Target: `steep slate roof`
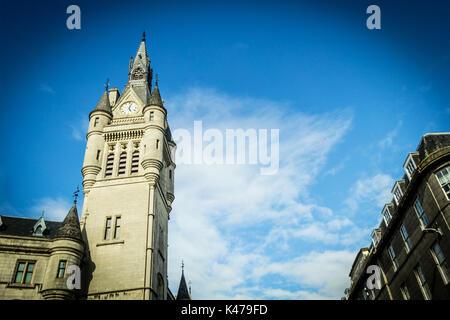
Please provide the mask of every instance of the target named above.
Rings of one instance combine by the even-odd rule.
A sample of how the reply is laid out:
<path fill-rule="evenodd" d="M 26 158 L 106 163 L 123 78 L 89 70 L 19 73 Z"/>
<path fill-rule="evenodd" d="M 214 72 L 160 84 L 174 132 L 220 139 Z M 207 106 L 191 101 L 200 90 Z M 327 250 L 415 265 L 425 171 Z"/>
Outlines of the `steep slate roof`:
<path fill-rule="evenodd" d="M 179 300 L 191 300 L 184 275 L 184 271 L 182 271 L 182 274 L 179 287 L 178 292 L 176 299 Z"/>
<path fill-rule="evenodd" d="M 105 90 L 96 107 L 94 110 L 95 111 L 104 111 L 111 114 L 111 108 L 109 99 L 108 90 Z"/>
<path fill-rule="evenodd" d="M 36 223 L 39 219 L 26 218 L 9 216 L 2 215 L 1 218 L 3 223 L 0 229 L 0 236 L 5 235 L 18 236 L 29 237 L 33 237 L 33 228 Z M 47 227 L 43 234 L 43 238 L 48 238 L 50 239 L 55 238 L 56 232 L 62 224 L 61 222 L 49 221 L 46 220 L 45 223 Z"/>
<path fill-rule="evenodd" d="M 163 106 L 163 104 L 158 87 L 156 84 L 155 87 L 151 96 L 150 100 L 149 105 Z"/>
<path fill-rule="evenodd" d="M 58 238 L 72 238 L 78 240 L 82 240 L 80 225 L 77 210 L 75 202 L 72 207 L 56 233 L 55 237 Z"/>
<path fill-rule="evenodd" d="M 5 235 L 42 238 L 52 239 L 57 238 L 72 238 L 78 240 L 82 240 L 76 205 L 74 204 L 63 222 L 49 221 L 45 220 L 46 229 L 41 236 L 33 235 L 34 231 L 33 229 L 35 225 L 40 219 L 25 218 L 1 215 L 2 224 L 0 228 L 0 236 Z"/>

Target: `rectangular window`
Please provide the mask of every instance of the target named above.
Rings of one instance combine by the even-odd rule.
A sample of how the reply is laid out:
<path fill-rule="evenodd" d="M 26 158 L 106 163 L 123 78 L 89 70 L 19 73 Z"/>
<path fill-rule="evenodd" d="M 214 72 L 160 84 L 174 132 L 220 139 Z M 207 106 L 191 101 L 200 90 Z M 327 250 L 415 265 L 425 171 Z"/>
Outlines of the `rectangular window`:
<path fill-rule="evenodd" d="M 100 156 L 101 150 L 97 150 L 96 160 L 99 160 Z"/>
<path fill-rule="evenodd" d="M 421 268 L 420 265 L 418 265 L 415 270 L 415 272 L 416 278 L 420 287 L 425 300 L 430 300 L 432 296 L 431 297 L 431 292 L 428 284 Z"/>
<path fill-rule="evenodd" d="M 371 234 L 372 241 L 374 246 L 377 246 L 379 241 L 378 236 L 376 230 L 373 230 L 372 235 Z"/>
<path fill-rule="evenodd" d="M 392 218 L 388 208 L 387 207 L 383 210 L 382 214 L 386 224 L 387 227 L 391 219 Z"/>
<path fill-rule="evenodd" d="M 415 169 L 415 165 L 412 159 L 407 163 L 407 164 L 406 168 L 410 178 L 411 178 L 413 173 Z"/>
<path fill-rule="evenodd" d="M 400 231 L 405 244 L 406 250 L 408 253 L 412 248 L 412 242 L 409 236 L 405 226 L 403 225 L 402 224 Z"/>
<path fill-rule="evenodd" d="M 94 127 L 96 127 L 98 125 L 99 121 L 99 117 L 96 117 L 94 120 Z"/>
<path fill-rule="evenodd" d="M 112 220 L 109 216 L 106 220 L 105 232 L 104 239 L 106 240 L 110 238 L 111 224 L 111 220 Z"/>
<path fill-rule="evenodd" d="M 427 217 L 423 209 L 419 200 L 417 199 L 414 204 L 414 209 L 419 219 L 421 225 L 423 229 L 424 228 L 428 225 L 429 222 Z"/>
<path fill-rule="evenodd" d="M 14 278 L 14 283 L 18 283 L 27 284 L 31 283 L 31 280 L 35 264 L 35 262 L 23 261 L 22 261 L 18 263 Z"/>
<path fill-rule="evenodd" d="M 405 283 L 403 283 L 400 288 L 401 293 L 404 300 L 409 300 L 411 299 L 408 288 L 407 287 Z"/>
<path fill-rule="evenodd" d="M 154 119 L 154 113 L 152 110 L 150 113 L 150 121 L 153 121 Z"/>
<path fill-rule="evenodd" d="M 395 252 L 391 244 L 388 249 L 389 254 L 394 267 L 394 271 L 396 271 L 398 269 L 399 265 L 398 260 L 396 256 Z"/>
<path fill-rule="evenodd" d="M 394 190 L 394 196 L 397 203 L 397 205 L 398 205 L 401 199 L 402 195 L 402 194 L 401 190 L 399 186 L 397 186 Z"/>
<path fill-rule="evenodd" d="M 156 149 L 159 149 L 159 141 L 157 138 L 156 143 Z"/>
<path fill-rule="evenodd" d="M 436 173 L 436 175 L 439 181 L 441 186 L 449 199 L 450 199 L 450 166 L 447 166 Z"/>
<path fill-rule="evenodd" d="M 60 260 L 62 261 L 59 261 L 57 274 L 57 278 L 63 278 L 65 274 L 66 266 L 66 261 L 64 260 Z"/>
<path fill-rule="evenodd" d="M 119 216 L 120 217 L 116 217 L 115 223 L 114 236 L 115 239 L 119 238 L 120 234 L 120 227 L 121 217 Z"/>
<path fill-rule="evenodd" d="M 432 255 L 443 280 L 444 284 L 448 284 L 450 280 L 450 270 L 445 256 L 441 249 L 441 248 L 437 242 L 431 248 Z"/>

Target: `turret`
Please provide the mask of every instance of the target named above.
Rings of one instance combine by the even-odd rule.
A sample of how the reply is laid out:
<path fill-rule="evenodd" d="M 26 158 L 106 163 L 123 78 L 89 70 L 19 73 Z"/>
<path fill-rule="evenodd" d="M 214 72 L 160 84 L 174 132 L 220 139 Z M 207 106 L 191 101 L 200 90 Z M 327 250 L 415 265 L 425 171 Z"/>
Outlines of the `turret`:
<path fill-rule="evenodd" d="M 145 176 L 150 182 L 155 183 L 159 178 L 159 173 L 163 166 L 163 158 L 166 117 L 167 113 L 160 95 L 157 80 L 148 105 L 145 106 L 143 110 L 146 125 L 142 141 L 144 146 L 144 155 L 141 164 L 145 171 Z"/>
<path fill-rule="evenodd" d="M 51 251 L 49 260 L 46 269 L 44 284 L 42 288 L 42 294 L 45 299 L 73 299 L 77 298 L 77 291 L 67 285 L 68 279 L 72 274 L 67 273 L 69 267 L 72 270 L 73 266 L 80 267 L 83 257 L 85 248 L 83 243 L 75 200 L 73 205 L 66 217 L 57 231 L 50 249 Z"/>
<path fill-rule="evenodd" d="M 84 192 L 88 192 L 90 187 L 95 183 L 97 175 L 100 172 L 103 155 L 104 138 L 103 135 L 103 128 L 111 122 L 112 118 L 112 113 L 110 103 L 108 87 L 108 83 L 105 84 L 106 89 L 96 107 L 89 115 L 89 125 L 88 132 L 86 136 L 87 140 L 87 144 L 86 149 L 82 172 L 84 180 L 83 181 Z"/>

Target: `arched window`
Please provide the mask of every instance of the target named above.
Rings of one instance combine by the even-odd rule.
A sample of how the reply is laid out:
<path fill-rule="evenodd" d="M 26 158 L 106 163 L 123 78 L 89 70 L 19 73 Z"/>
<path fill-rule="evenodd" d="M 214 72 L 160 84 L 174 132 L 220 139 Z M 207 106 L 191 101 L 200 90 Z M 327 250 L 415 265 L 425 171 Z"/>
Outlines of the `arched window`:
<path fill-rule="evenodd" d="M 114 160 L 114 153 L 110 153 L 109 155 L 108 153 L 106 164 L 105 173 L 105 177 L 112 176 Z"/>
<path fill-rule="evenodd" d="M 137 150 L 135 151 L 134 151 L 132 155 L 131 166 L 131 174 L 135 174 L 138 173 L 139 163 L 139 151 Z"/>
<path fill-rule="evenodd" d="M 126 166 L 127 154 L 126 152 L 122 152 L 120 155 L 119 162 L 118 175 L 122 175 L 125 174 Z"/>
<path fill-rule="evenodd" d="M 144 78 L 144 73 L 142 69 L 140 68 L 136 68 L 133 72 L 133 80 L 139 80 Z"/>

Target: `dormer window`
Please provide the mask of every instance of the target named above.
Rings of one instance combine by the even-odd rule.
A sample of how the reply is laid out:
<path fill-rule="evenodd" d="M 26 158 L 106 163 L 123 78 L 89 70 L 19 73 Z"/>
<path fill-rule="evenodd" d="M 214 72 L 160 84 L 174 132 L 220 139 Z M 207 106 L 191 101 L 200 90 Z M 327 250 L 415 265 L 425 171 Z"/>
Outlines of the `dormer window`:
<path fill-rule="evenodd" d="M 376 229 L 372 232 L 371 236 L 373 244 L 376 247 L 377 246 L 379 242 L 378 233 Z"/>
<path fill-rule="evenodd" d="M 438 179 L 441 186 L 449 199 L 450 199 L 450 166 L 447 166 L 436 173 L 436 175 Z"/>
<path fill-rule="evenodd" d="M 39 220 L 36 223 L 33 228 L 33 236 L 40 236 L 40 237 L 44 236 L 44 233 L 47 229 L 43 216 L 41 216 Z"/>
<path fill-rule="evenodd" d="M 396 182 L 395 186 L 394 184 L 393 192 L 394 198 L 396 202 L 397 206 L 399 204 L 402 196 L 403 196 L 400 186 L 398 182 Z"/>
<path fill-rule="evenodd" d="M 390 221 L 391 221 L 392 217 L 389 210 L 388 206 L 386 205 L 383 210 L 382 212 L 383 218 L 385 222 L 385 223 L 387 227 Z"/>
<path fill-rule="evenodd" d="M 417 167 L 415 162 L 413 158 L 413 154 L 415 153 L 410 153 L 407 158 L 404 165 L 404 169 L 409 179 L 411 179 L 414 172 Z"/>
<path fill-rule="evenodd" d="M 144 71 L 140 68 L 138 68 L 134 70 L 132 79 L 135 80 L 139 80 L 144 78 Z"/>

